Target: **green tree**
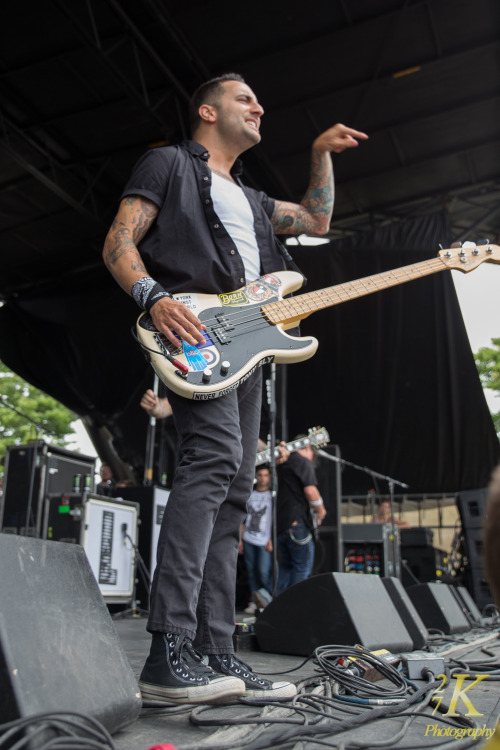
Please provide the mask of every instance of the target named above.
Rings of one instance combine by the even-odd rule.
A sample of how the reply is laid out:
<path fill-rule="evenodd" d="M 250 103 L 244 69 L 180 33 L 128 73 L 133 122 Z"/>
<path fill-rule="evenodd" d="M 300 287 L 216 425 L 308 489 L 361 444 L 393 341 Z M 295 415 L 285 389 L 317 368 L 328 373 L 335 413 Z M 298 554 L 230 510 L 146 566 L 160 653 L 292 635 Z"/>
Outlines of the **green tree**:
<path fill-rule="evenodd" d="M 74 433 L 71 423 L 78 418 L 74 413 L 51 397 L 31 385 L 7 368 L 4 363 L 0 361 L 0 392 L 3 398 L 0 404 L 0 476 L 3 475 L 3 468 L 6 451 L 8 446 L 28 443 L 36 438 L 36 426 L 20 414 L 11 409 L 7 404 L 52 431 L 56 436 L 47 434 L 40 430 L 38 437 L 53 445 L 66 447 L 68 437 Z"/>
<path fill-rule="evenodd" d="M 476 364 L 483 387 L 500 393 L 500 338 L 491 339 L 492 347 L 483 347 L 474 355 Z M 492 414 L 496 430 L 500 435 L 500 411 Z"/>

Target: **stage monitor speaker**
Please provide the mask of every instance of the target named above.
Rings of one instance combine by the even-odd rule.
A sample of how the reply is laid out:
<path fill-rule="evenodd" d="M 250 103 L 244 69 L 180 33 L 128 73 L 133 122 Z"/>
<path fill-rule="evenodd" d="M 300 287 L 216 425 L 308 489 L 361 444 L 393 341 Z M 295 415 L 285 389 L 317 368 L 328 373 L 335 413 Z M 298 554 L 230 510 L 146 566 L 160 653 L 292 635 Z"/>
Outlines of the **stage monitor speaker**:
<path fill-rule="evenodd" d="M 0 533 L 0 599 L 3 604 L 0 616 L 0 715 L 5 722 L 44 712 L 72 711 L 90 716 L 101 722 L 111 733 L 131 723 L 138 717 L 141 707 L 141 698 L 137 683 L 126 657 L 82 546 Z"/>
<path fill-rule="evenodd" d="M 472 598 L 468 590 L 463 586 L 451 586 L 450 589 L 471 627 L 477 627 L 481 625 L 482 617 L 481 612 Z"/>
<path fill-rule="evenodd" d="M 436 629 L 448 634 L 460 633 L 470 630 L 470 625 L 448 585 L 440 583 L 422 583 L 407 588 L 407 592 L 419 614 L 428 629 Z"/>
<path fill-rule="evenodd" d="M 307 656 L 319 646 L 331 644 L 353 645 L 360 644 L 371 649 L 387 648 L 393 652 L 411 651 L 413 647 L 412 640 L 379 576 L 342 573 L 323 573 L 300 582 L 290 587 L 272 601 L 259 616 L 255 623 L 255 631 L 258 644 L 262 651 Z"/>
<path fill-rule="evenodd" d="M 429 634 L 425 625 L 399 579 L 394 577 L 384 577 L 382 582 L 411 638 L 413 645 L 413 650 L 419 650 L 425 647 L 429 638 Z"/>

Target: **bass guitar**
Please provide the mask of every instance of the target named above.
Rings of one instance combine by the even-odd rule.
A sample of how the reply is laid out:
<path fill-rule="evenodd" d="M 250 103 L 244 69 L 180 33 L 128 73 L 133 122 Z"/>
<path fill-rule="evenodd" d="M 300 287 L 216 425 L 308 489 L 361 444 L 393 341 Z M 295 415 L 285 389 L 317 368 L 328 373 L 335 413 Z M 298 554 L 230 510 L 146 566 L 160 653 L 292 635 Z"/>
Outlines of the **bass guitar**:
<path fill-rule="evenodd" d="M 188 306 L 207 328 L 203 332 L 206 344 L 193 346 L 181 339 L 176 346 L 156 330 L 149 314 L 143 312 L 136 323 L 137 336 L 145 354 L 161 380 L 175 393 L 192 400 L 211 400 L 222 396 L 235 389 L 250 376 L 257 367 L 269 362 L 292 363 L 306 360 L 313 356 L 319 346 L 316 337 L 291 337 L 286 331 L 314 312 L 447 269 L 469 272 L 484 262 L 500 263 L 500 249 L 497 245 L 465 243 L 462 247 L 439 250 L 438 257 L 374 275 L 285 299 L 282 297 L 302 287 L 303 277 L 298 272 L 285 271 L 268 274 L 234 292 L 217 294 L 174 294 L 175 298 Z"/>

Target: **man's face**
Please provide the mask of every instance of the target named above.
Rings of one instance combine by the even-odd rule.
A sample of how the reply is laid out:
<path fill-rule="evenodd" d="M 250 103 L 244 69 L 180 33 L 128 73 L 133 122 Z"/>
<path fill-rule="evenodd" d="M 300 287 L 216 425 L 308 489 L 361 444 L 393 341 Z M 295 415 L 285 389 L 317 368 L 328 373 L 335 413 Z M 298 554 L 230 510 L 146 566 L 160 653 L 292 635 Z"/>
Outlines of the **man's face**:
<path fill-rule="evenodd" d="M 111 480 L 112 476 L 112 472 L 109 466 L 105 465 L 104 464 L 101 468 L 100 472 L 101 480 L 105 482 Z"/>
<path fill-rule="evenodd" d="M 217 113 L 217 128 L 222 137 L 233 140 L 237 140 L 243 151 L 260 142 L 260 119 L 264 112 L 255 95 L 248 85 L 237 81 L 226 81 L 222 84 L 224 92 L 220 97 L 215 108 Z"/>
<path fill-rule="evenodd" d="M 256 472 L 256 489 L 259 491 L 263 491 L 269 489 L 270 483 L 270 477 L 271 477 L 269 469 L 261 469 Z"/>

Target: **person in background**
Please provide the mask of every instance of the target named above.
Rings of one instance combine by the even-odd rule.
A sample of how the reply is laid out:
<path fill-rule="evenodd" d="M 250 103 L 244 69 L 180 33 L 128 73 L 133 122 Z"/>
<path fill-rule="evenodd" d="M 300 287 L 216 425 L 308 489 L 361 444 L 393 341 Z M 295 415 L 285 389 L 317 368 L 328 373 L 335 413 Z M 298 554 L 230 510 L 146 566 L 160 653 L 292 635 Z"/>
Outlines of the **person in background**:
<path fill-rule="evenodd" d="M 377 523 L 385 523 L 390 524 L 394 523 L 398 528 L 411 528 L 410 524 L 401 519 L 393 518 L 391 511 L 391 503 L 389 498 L 383 498 L 376 509 L 375 514 L 372 518 L 372 522 Z"/>
<path fill-rule="evenodd" d="M 158 419 L 163 419 L 172 416 L 172 409 L 169 401 L 167 397 L 159 397 L 149 388 L 143 395 L 140 402 L 140 406 L 145 410 L 148 415 Z"/>
<path fill-rule="evenodd" d="M 315 449 L 309 445 L 290 454 L 288 460 L 278 467 L 277 514 L 277 533 L 279 554 L 278 595 L 288 587 L 307 578 L 312 571 L 314 560 L 314 531 L 316 526 L 321 524 L 326 512 L 317 484 L 317 479 L 313 464 L 315 457 Z"/>
<path fill-rule="evenodd" d="M 256 483 L 247 503 L 247 515 L 245 523 L 242 527 L 242 534 L 239 551 L 243 553 L 252 602 L 245 612 L 252 614 L 258 606 L 261 610 L 271 601 L 273 588 L 272 573 L 272 515 L 271 474 L 270 469 L 266 466 L 261 466 L 256 469 Z"/>
<path fill-rule="evenodd" d="M 101 482 L 98 483 L 96 487 L 96 493 L 100 495 L 111 496 L 113 492 L 115 485 L 115 481 L 111 467 L 106 463 L 101 464 L 100 472 Z"/>

